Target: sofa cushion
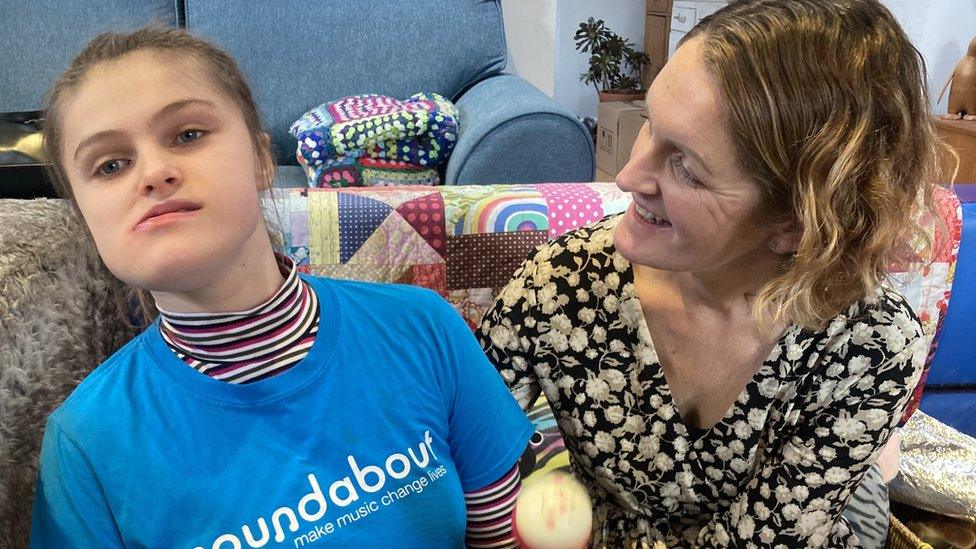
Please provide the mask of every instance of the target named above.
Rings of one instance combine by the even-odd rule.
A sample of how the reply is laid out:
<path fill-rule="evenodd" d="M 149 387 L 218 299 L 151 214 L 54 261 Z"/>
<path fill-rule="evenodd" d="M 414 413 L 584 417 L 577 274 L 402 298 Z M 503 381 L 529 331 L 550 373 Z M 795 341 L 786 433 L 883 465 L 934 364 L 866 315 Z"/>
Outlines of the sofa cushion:
<path fill-rule="evenodd" d="M 41 110 L 44 95 L 57 77 L 90 39 L 107 30 L 131 30 L 152 22 L 175 26 L 177 21 L 176 0 L 144 0 L 137 2 L 126 0 L 96 0 L 81 2 L 43 1 L 0 1 L 0 21 L 3 27 L 0 37 L 0 104 L 0 112 Z"/>
<path fill-rule="evenodd" d="M 921 402 L 922 410 L 943 422 L 972 436 L 976 436 L 976 348 L 973 344 L 972 321 L 976 314 L 976 194 L 965 185 L 958 195 L 963 200 L 962 215 L 961 241 L 958 251 L 958 259 L 954 271 L 953 297 L 946 313 L 932 362 L 932 367 L 925 386 L 925 395 Z"/>
<path fill-rule="evenodd" d="M 295 141 L 288 133 L 289 125 L 313 106 L 345 96 L 372 93 L 404 98 L 419 91 L 435 92 L 453 100 L 464 89 L 488 75 L 499 72 L 505 67 L 506 47 L 499 2 L 491 0 L 430 0 L 421 4 L 391 0 L 373 0 L 316 2 L 280 1 L 185 0 L 187 28 L 226 47 L 247 74 L 282 163 L 294 164 Z"/>

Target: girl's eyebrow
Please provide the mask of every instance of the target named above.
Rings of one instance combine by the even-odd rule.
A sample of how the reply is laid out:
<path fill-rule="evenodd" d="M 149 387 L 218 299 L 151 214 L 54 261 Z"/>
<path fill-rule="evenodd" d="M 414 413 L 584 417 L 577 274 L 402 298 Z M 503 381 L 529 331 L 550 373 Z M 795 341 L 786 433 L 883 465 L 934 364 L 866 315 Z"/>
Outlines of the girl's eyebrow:
<path fill-rule="evenodd" d="M 88 137 L 81 141 L 75 151 L 74 158 L 76 161 L 82 149 L 93 146 L 100 141 L 119 140 L 123 137 L 123 133 L 117 130 L 107 130 L 98 132 Z"/>
<path fill-rule="evenodd" d="M 189 106 L 204 106 L 210 108 L 214 108 L 217 106 L 212 102 L 207 100 L 191 98 L 176 101 L 165 106 L 158 111 L 150 118 L 149 125 L 151 126 L 157 124 L 159 120 L 175 112 L 183 109 Z"/>
<path fill-rule="evenodd" d="M 191 106 L 202 106 L 211 108 L 215 108 L 215 104 L 210 101 L 201 99 L 189 98 L 173 102 L 163 107 L 152 116 L 149 122 L 150 127 L 157 124 L 159 120 L 175 112 Z M 87 137 L 80 142 L 74 153 L 74 159 L 77 159 L 81 150 L 94 144 L 101 141 L 122 138 L 123 132 L 116 130 L 106 130 L 98 132 Z"/>

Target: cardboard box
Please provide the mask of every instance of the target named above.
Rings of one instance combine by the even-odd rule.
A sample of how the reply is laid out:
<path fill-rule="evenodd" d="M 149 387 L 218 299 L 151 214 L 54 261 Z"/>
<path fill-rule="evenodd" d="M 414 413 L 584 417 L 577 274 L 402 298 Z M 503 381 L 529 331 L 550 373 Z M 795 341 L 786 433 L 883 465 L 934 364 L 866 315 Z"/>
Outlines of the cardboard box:
<path fill-rule="evenodd" d="M 614 178 L 627 162 L 634 142 L 641 128 L 646 120 L 646 104 L 643 100 L 632 102 L 602 102 L 598 108 L 597 151 L 597 169 Z"/>
<path fill-rule="evenodd" d="M 669 13 L 671 1 L 669 0 L 646 0 L 646 13 Z"/>
<path fill-rule="evenodd" d="M 615 176 L 611 175 L 603 170 L 597 169 L 594 179 L 594 182 L 615 182 Z"/>
<path fill-rule="evenodd" d="M 644 52 L 648 55 L 649 63 L 643 68 L 643 80 L 644 86 L 649 88 L 653 80 L 663 67 L 667 59 L 669 32 L 669 15 L 647 14 L 645 18 L 645 31 Z"/>

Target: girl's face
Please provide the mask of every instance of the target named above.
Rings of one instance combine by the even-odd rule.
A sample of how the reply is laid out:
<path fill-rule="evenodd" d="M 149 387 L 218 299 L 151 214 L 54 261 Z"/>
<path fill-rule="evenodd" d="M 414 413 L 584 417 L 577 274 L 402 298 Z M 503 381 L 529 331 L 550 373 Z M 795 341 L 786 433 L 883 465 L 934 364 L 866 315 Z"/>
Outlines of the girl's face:
<path fill-rule="evenodd" d="M 80 210 L 106 265 L 119 279 L 143 289 L 166 292 L 188 292 L 213 284 L 224 267 L 238 266 L 270 248 L 256 190 L 269 185 L 262 175 L 262 165 L 238 106 L 215 87 L 198 62 L 191 59 L 167 58 L 155 52 L 141 51 L 92 67 L 64 108 L 62 160 Z"/>
<path fill-rule="evenodd" d="M 783 235 L 758 223 L 760 188 L 743 174 L 736 162 L 733 141 L 726 128 L 723 101 L 717 85 L 698 58 L 698 40 L 691 40 L 679 48 L 654 81 L 647 98 L 649 118 L 633 147 L 630 160 L 616 178 L 619 188 L 631 193 L 634 202 L 615 230 L 614 241 L 617 250 L 633 263 L 667 271 L 685 271 L 697 273 L 719 273 L 754 262 L 758 257 L 776 258 L 770 248 L 773 239 L 782 239 Z M 784 240 L 781 248 L 786 251 L 790 244 Z"/>

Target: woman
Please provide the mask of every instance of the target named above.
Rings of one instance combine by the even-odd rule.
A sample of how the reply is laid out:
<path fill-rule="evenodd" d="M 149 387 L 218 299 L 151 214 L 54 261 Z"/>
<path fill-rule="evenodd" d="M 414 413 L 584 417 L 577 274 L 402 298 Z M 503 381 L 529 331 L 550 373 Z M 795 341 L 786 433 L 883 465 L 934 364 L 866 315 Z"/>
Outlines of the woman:
<path fill-rule="evenodd" d="M 889 11 L 876 0 L 741 0 L 702 20 L 685 39 L 648 91 L 648 119 L 616 184 L 634 197 L 631 209 L 541 247 L 522 266 L 483 321 L 481 343 L 524 408 L 542 389 L 554 409 L 576 472 L 596 500 L 593 545 L 665 542 L 668 546 L 857 546 L 857 539 L 841 512 L 889 437 L 918 380 L 925 353 L 919 322 L 902 297 L 882 285 L 888 261 L 898 256 L 897 243 L 922 234 L 912 215 L 930 204 L 939 144 L 929 125 L 923 62 Z"/>

